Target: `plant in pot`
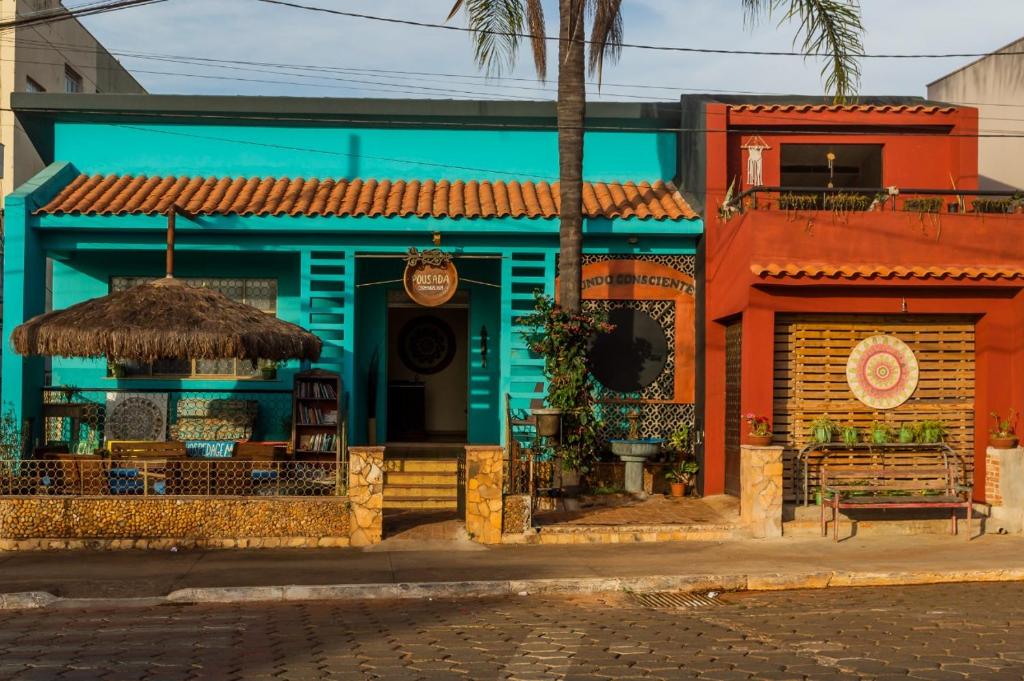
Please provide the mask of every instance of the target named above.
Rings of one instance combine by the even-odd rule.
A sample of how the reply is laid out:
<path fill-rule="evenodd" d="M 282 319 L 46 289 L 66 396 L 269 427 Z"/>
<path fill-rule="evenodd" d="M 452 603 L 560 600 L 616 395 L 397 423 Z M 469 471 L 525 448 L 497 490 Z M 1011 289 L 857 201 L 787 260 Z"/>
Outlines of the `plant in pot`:
<path fill-rule="evenodd" d="M 945 427 L 942 422 L 933 420 L 929 421 L 923 421 L 920 425 L 917 441 L 921 443 L 931 444 L 943 442 L 946 434 Z"/>
<path fill-rule="evenodd" d="M 1000 449 L 1010 449 L 1015 448 L 1018 442 L 1018 438 L 1015 433 L 1018 413 L 1012 407 L 1007 414 L 1005 419 L 1000 417 L 999 413 L 995 411 L 991 412 L 991 415 L 995 421 L 995 425 L 990 432 L 990 444 L 993 448 Z"/>
<path fill-rule="evenodd" d="M 278 363 L 274 361 L 267 361 L 262 364 L 260 370 L 261 376 L 263 380 L 276 380 L 277 377 Z"/>
<path fill-rule="evenodd" d="M 812 422 L 811 427 L 812 438 L 815 443 L 819 444 L 823 444 L 831 442 L 838 429 L 836 424 L 826 414 Z"/>
<path fill-rule="evenodd" d="M 124 378 L 126 374 L 126 367 L 124 363 L 119 361 L 108 361 L 108 370 L 111 376 L 116 379 Z"/>
<path fill-rule="evenodd" d="M 847 425 L 841 429 L 841 438 L 844 444 L 848 446 L 852 446 L 861 442 L 861 434 L 859 429 L 855 426 L 851 425 Z"/>
<path fill-rule="evenodd" d="M 752 413 L 749 413 L 744 417 L 749 427 L 747 438 L 748 443 L 755 446 L 767 446 L 771 444 L 773 436 L 769 419 L 764 416 L 758 416 Z"/>
<path fill-rule="evenodd" d="M 878 421 L 874 421 L 871 426 L 870 433 L 870 439 L 873 444 L 887 444 L 891 442 L 892 430 L 888 424 Z"/>
<path fill-rule="evenodd" d="M 682 462 L 664 475 L 670 484 L 670 492 L 672 497 L 683 497 L 692 486 L 695 480 L 696 475 L 699 470 L 699 464 L 695 461 L 690 460 Z"/>
<path fill-rule="evenodd" d="M 903 423 L 899 428 L 897 438 L 899 443 L 904 444 L 909 444 L 915 442 L 919 428 L 918 424 Z"/>

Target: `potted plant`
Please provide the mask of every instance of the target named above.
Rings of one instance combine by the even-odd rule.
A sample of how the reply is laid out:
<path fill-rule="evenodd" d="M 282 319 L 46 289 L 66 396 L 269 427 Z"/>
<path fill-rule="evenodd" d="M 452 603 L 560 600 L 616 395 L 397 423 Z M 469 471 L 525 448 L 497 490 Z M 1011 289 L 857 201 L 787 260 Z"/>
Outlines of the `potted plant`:
<path fill-rule="evenodd" d="M 555 408 L 536 408 L 530 410 L 535 419 L 537 435 L 541 437 L 556 437 L 559 435 L 561 420 L 562 410 Z"/>
<path fill-rule="evenodd" d="M 859 429 L 855 426 L 849 425 L 842 428 L 841 433 L 841 438 L 844 444 L 848 446 L 852 446 L 858 444 L 862 438 Z"/>
<path fill-rule="evenodd" d="M 764 416 L 757 416 L 751 412 L 744 417 L 749 427 L 749 431 L 747 435 L 747 440 L 750 445 L 759 446 L 767 446 L 771 444 L 773 436 L 769 419 Z"/>
<path fill-rule="evenodd" d="M 263 364 L 260 369 L 262 380 L 275 380 L 277 376 L 278 363 L 274 361 L 270 361 Z"/>
<path fill-rule="evenodd" d="M 699 464 L 695 461 L 690 460 L 682 462 L 676 467 L 666 473 L 665 476 L 670 484 L 670 492 L 672 497 L 683 497 L 692 485 L 699 470 Z"/>
<path fill-rule="evenodd" d="M 913 424 L 905 423 L 900 426 L 897 438 L 899 443 L 904 444 L 909 444 L 914 442 L 917 436 L 918 427 Z"/>
<path fill-rule="evenodd" d="M 878 421 L 874 421 L 871 426 L 870 434 L 871 442 L 874 444 L 886 444 L 891 442 L 891 428 L 885 423 Z"/>
<path fill-rule="evenodd" d="M 110 373 L 113 378 L 118 379 L 124 378 L 126 374 L 126 368 L 124 363 L 119 361 L 110 361 L 108 364 L 108 368 Z"/>
<path fill-rule="evenodd" d="M 836 424 L 826 415 L 815 420 L 811 425 L 812 438 L 815 443 L 819 444 L 823 444 L 831 442 L 837 430 Z"/>
<path fill-rule="evenodd" d="M 920 429 L 918 441 L 922 443 L 926 443 L 930 444 L 937 443 L 944 441 L 945 433 L 945 427 L 940 421 L 925 421 L 920 424 Z"/>
<path fill-rule="evenodd" d="M 1017 419 L 1017 412 L 1011 407 L 1005 419 L 1001 418 L 998 412 L 994 411 L 990 413 L 996 423 L 990 432 L 990 444 L 993 448 L 1000 449 L 1011 449 L 1017 446 L 1018 439 L 1015 434 L 1015 430 Z"/>

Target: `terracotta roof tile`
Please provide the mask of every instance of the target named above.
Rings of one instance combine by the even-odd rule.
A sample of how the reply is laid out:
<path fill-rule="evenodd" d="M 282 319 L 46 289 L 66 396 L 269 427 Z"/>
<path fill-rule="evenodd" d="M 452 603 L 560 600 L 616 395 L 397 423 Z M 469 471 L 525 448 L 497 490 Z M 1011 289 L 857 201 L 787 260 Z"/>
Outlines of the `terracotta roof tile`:
<path fill-rule="evenodd" d="M 1020 279 L 1024 278 L 1024 272 L 1021 268 L 1008 265 L 996 265 L 979 267 L 957 266 L 907 267 L 872 264 L 850 265 L 838 265 L 807 263 L 753 264 L 750 269 L 755 275 L 764 278 L 775 278 L 798 277 L 820 279 L 932 279 L 977 280 Z"/>
<path fill-rule="evenodd" d="M 73 179 L 55 198 L 37 210 L 36 214 L 117 215 L 151 215 L 165 213 L 172 204 L 198 214 L 256 216 L 334 216 L 496 218 L 509 216 L 548 219 L 557 217 L 560 199 L 559 183 L 524 181 L 440 181 L 354 179 L 153 177 L 126 175 L 81 175 Z M 583 189 L 584 214 L 588 217 L 671 220 L 695 219 L 697 215 L 671 183 L 620 183 L 586 182 Z"/>
<path fill-rule="evenodd" d="M 948 114 L 957 111 L 957 107 L 949 106 L 944 107 L 931 105 L 897 105 L 883 104 L 873 105 L 869 104 L 859 105 L 805 104 L 743 104 L 730 106 L 730 110 L 735 112 L 756 113 L 774 112 L 795 113 L 852 112 L 893 113 L 903 113 Z"/>

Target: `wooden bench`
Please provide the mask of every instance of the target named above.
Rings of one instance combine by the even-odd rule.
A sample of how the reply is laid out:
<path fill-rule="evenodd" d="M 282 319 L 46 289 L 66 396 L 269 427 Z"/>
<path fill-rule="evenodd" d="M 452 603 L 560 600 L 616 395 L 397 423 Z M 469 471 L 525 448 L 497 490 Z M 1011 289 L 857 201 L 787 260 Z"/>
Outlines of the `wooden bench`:
<path fill-rule="evenodd" d="M 969 541 L 972 516 L 972 483 L 966 477 L 966 467 L 957 455 L 944 445 L 936 445 L 929 449 L 891 449 L 854 448 L 841 452 L 840 458 L 834 461 L 824 458 L 821 467 L 821 522 L 822 536 L 827 536 L 826 507 L 832 510 L 833 540 L 838 541 L 839 511 L 846 509 L 905 509 L 938 508 L 951 509 L 951 534 L 957 534 L 957 509 L 966 509 L 968 531 L 966 535 Z"/>

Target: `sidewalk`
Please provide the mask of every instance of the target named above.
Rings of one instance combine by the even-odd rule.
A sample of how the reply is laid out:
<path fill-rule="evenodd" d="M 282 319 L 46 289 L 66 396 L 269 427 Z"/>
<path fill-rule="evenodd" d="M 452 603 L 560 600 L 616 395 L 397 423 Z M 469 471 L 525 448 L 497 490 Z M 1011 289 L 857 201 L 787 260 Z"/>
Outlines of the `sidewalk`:
<path fill-rule="evenodd" d="M 968 581 L 1024 580 L 1024 536 L 985 536 L 966 542 L 963 536 L 859 537 L 836 544 L 826 538 L 618 545 L 506 546 L 487 548 L 457 544 L 426 550 L 293 549 L 286 550 L 147 552 L 33 552 L 0 554 L 0 595 L 42 591 L 64 599 L 120 599 L 166 597 L 175 602 L 494 594 L 524 592 L 697 589 L 765 589 Z M 0 607 L 18 607 L 27 597 L 0 596 Z M 54 600 L 43 593 L 34 598 L 44 605 Z M 280 589 L 291 586 L 320 588 Z"/>

